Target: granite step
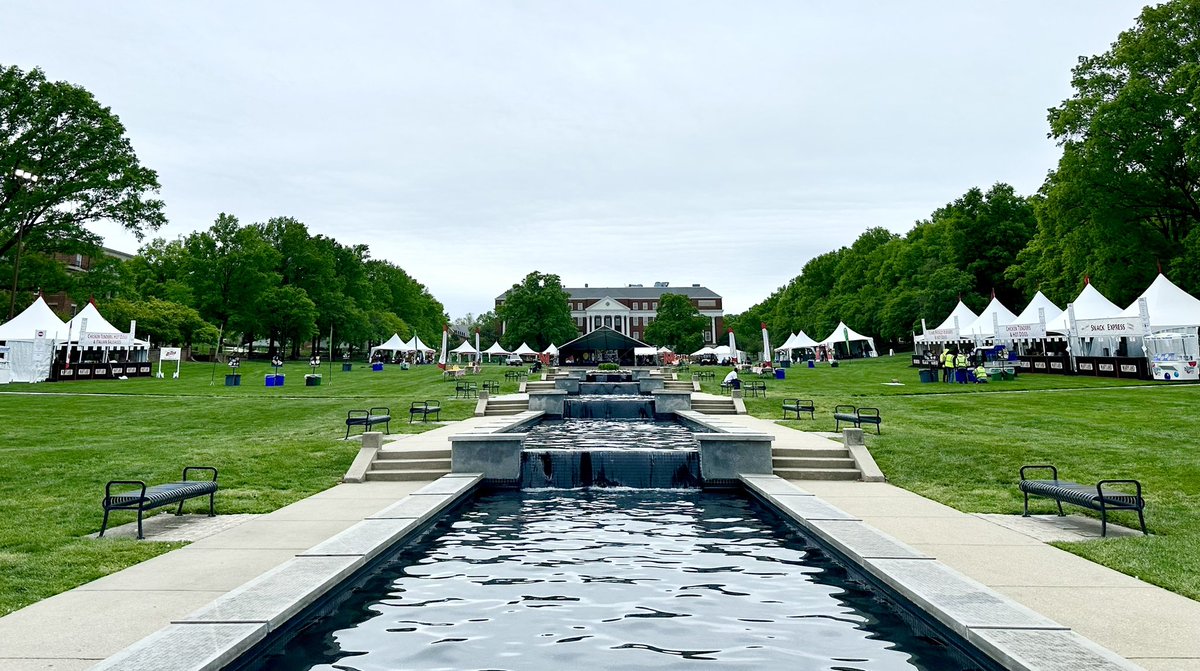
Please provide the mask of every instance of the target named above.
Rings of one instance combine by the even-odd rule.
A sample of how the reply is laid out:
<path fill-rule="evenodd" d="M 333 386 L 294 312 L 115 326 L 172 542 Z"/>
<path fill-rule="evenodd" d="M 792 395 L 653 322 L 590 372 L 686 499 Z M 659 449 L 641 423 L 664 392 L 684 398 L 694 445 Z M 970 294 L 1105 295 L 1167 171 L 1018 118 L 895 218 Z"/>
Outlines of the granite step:
<path fill-rule="evenodd" d="M 855 481 L 861 479 L 861 473 L 856 469 L 810 468 L 790 468 L 782 469 L 776 468 L 773 473 L 782 478 L 792 480 L 850 480 Z"/>

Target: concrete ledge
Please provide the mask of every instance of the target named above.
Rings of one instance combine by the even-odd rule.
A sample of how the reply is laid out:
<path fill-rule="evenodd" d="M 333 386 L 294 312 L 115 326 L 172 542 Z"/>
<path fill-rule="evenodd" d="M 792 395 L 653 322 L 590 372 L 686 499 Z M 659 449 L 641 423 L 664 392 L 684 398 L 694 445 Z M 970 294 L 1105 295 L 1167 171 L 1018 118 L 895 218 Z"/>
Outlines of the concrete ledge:
<path fill-rule="evenodd" d="M 767 434 L 698 433 L 694 435 L 699 442 L 700 474 L 705 482 L 716 481 L 736 481 L 742 473 L 759 474 L 771 474 L 773 470 L 771 448 L 774 437 Z"/>
<path fill-rule="evenodd" d="M 967 639 L 1007 668 L 1041 670 L 1133 671 L 1141 668 L 1134 664 L 1073 631 L 1063 630 L 990 629 L 973 629 Z"/>
<path fill-rule="evenodd" d="M 367 432 L 362 435 L 362 444 L 357 455 L 343 478 L 343 482 L 352 483 L 362 483 L 365 479 L 365 474 L 369 469 L 382 445 L 382 432 Z"/>
<path fill-rule="evenodd" d="M 361 556 L 313 556 L 295 558 L 230 592 L 188 616 L 176 620 L 171 624 L 200 623 L 266 623 L 270 631 L 277 628 L 343 580 L 365 563 Z"/>
<path fill-rule="evenodd" d="M 761 495 L 765 498 L 770 495 L 799 495 L 814 496 L 809 493 L 774 475 L 744 474 L 740 476 L 744 484 L 750 489 Z"/>
<path fill-rule="evenodd" d="M 861 521 L 843 520 L 813 520 L 807 525 L 808 530 L 860 564 L 869 559 L 934 559 L 921 552 L 873 528 Z"/>
<path fill-rule="evenodd" d="M 457 498 L 474 488 L 484 478 L 482 473 L 464 473 L 455 473 L 453 478 L 443 477 L 416 490 L 410 496 L 430 495 L 451 496 Z"/>
<path fill-rule="evenodd" d="M 843 431 L 843 444 L 847 449 L 851 458 L 860 472 L 862 481 L 869 482 L 885 482 L 886 478 L 865 445 L 864 434 L 862 428 L 848 428 Z"/>
<path fill-rule="evenodd" d="M 535 412 L 542 412 L 548 416 L 562 417 L 564 402 L 568 394 L 566 390 L 556 390 L 538 391 L 529 392 L 528 409 Z"/>
<path fill-rule="evenodd" d="M 366 561 L 370 561 L 403 537 L 420 527 L 422 522 L 415 518 L 389 518 L 385 519 L 366 519 L 327 540 L 297 555 L 301 557 L 330 556 L 340 556 L 361 557 Z"/>
<path fill-rule="evenodd" d="M 661 389 L 656 389 L 650 392 L 655 404 L 655 412 L 659 414 L 678 413 L 686 411 L 691 411 L 692 407 L 691 400 L 691 392 Z"/>
<path fill-rule="evenodd" d="M 423 522 L 428 520 L 455 501 L 458 497 L 450 495 L 437 495 L 431 494 L 417 497 L 408 496 L 380 511 L 366 518 L 366 520 L 389 519 L 413 519 Z"/>
<path fill-rule="evenodd" d="M 267 625 L 260 623 L 208 623 L 204 624 L 171 624 L 92 667 L 92 671 L 214 671 L 224 667 L 264 638 L 268 631 Z"/>

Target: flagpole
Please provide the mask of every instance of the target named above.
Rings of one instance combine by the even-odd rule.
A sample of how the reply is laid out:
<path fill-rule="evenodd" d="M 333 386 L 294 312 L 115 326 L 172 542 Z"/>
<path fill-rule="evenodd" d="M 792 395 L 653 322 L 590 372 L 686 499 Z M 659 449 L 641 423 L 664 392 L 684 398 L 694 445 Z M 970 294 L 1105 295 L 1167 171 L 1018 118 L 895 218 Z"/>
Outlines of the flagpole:
<path fill-rule="evenodd" d="M 217 340 L 212 356 L 212 369 L 210 379 L 210 386 L 215 386 L 215 373 L 218 355 L 219 355 L 220 345 L 223 338 L 223 325 L 219 330 L 218 340 Z"/>
<path fill-rule="evenodd" d="M 334 327 L 332 323 L 331 324 L 329 341 L 328 360 L 329 373 L 328 376 L 331 385 L 333 379 L 332 372 L 333 350 L 333 343 Z"/>

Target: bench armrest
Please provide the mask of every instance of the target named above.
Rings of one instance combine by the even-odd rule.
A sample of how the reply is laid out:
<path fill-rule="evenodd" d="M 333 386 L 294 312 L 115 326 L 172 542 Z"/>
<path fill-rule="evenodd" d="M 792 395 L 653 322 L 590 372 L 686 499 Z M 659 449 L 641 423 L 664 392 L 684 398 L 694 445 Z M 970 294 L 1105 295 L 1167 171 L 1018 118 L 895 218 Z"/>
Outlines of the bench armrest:
<path fill-rule="evenodd" d="M 1097 483 L 1096 487 L 1099 498 L 1104 499 L 1106 498 L 1102 487 L 1107 484 L 1125 484 L 1134 485 L 1136 488 L 1136 496 L 1140 501 L 1142 498 L 1142 488 L 1140 481 L 1131 479 L 1113 479 L 1109 480 L 1102 480 Z"/>
<path fill-rule="evenodd" d="M 866 407 L 861 407 L 857 409 L 857 414 L 861 417 L 871 417 L 878 418 L 880 415 L 878 408 Z"/>
<path fill-rule="evenodd" d="M 347 410 L 347 420 L 358 418 L 366 418 L 369 414 L 367 410 Z"/>
<path fill-rule="evenodd" d="M 369 415 L 390 415 L 390 407 L 372 407 L 369 411 Z"/>
<path fill-rule="evenodd" d="M 139 498 L 144 499 L 145 497 L 147 486 L 144 481 L 115 480 L 107 482 L 105 489 L 105 505 L 107 505 L 108 500 L 112 498 L 112 494 L 111 490 L 114 485 L 125 486 L 135 486 L 140 487 L 140 494 Z"/>
<path fill-rule="evenodd" d="M 428 402 L 420 401 L 413 401 L 410 405 L 410 413 L 414 410 L 423 410 L 427 407 L 426 404 Z"/>
<path fill-rule="evenodd" d="M 834 411 L 835 414 L 842 413 L 846 413 L 853 414 L 857 413 L 857 407 L 852 405 L 836 405 Z"/>
<path fill-rule="evenodd" d="M 1021 467 L 1020 472 L 1020 479 L 1023 480 L 1030 479 L 1025 476 L 1027 470 L 1050 470 L 1054 481 L 1058 481 L 1058 476 L 1056 467 L 1052 465 L 1046 464 L 1044 465 L 1026 465 Z"/>
<path fill-rule="evenodd" d="M 188 481 L 188 475 L 190 471 L 203 471 L 211 473 L 211 481 L 215 482 L 217 480 L 218 472 L 216 468 L 212 467 L 188 466 L 183 469 L 182 477 L 183 481 Z"/>
<path fill-rule="evenodd" d="M 426 400 L 425 403 L 426 408 L 430 410 L 435 410 L 440 409 L 440 401 L 436 400 Z"/>

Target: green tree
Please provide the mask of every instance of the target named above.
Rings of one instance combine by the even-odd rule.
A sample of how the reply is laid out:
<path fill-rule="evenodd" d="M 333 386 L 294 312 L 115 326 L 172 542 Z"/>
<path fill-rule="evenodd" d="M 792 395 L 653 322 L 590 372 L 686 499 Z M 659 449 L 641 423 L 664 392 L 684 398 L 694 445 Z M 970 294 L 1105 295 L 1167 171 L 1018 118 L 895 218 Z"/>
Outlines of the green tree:
<path fill-rule="evenodd" d="M 16 246 L 19 240 L 41 250 L 54 241 L 85 241 L 94 244 L 99 240 L 83 226 L 100 219 L 118 222 L 138 236 L 165 223 L 162 201 L 147 197 L 160 189 L 155 172 L 141 166 L 118 118 L 83 88 L 64 82 L 51 82 L 36 68 L 26 72 L 15 66 L 0 67 L 0 257 Z M 23 183 L 14 174 L 19 168 L 39 176 L 37 183 Z"/>
<path fill-rule="evenodd" d="M 132 320 L 137 320 L 136 337 L 159 344 L 189 347 L 195 342 L 208 343 L 216 340 L 218 333 L 217 329 L 203 320 L 197 311 L 187 306 L 154 298 L 138 301 L 117 298 L 106 302 L 102 314 L 116 327 L 127 331 Z"/>
<path fill-rule="evenodd" d="M 1196 267 L 1200 257 L 1189 257 L 1187 240 L 1196 233 L 1200 219 L 1200 30 L 1200 0 L 1178 0 L 1144 8 L 1133 28 L 1122 33 L 1109 50 L 1099 55 L 1081 58 L 1072 72 L 1073 96 L 1048 112 L 1051 134 L 1064 149 L 1058 166 L 1041 188 L 1046 201 L 1038 210 L 1037 239 L 1022 256 L 1020 266 L 1011 273 L 1025 290 L 1052 288 L 1048 295 L 1059 300 L 1072 298 L 1052 290 L 1065 285 L 1077 289 L 1084 275 L 1092 275 L 1093 285 L 1120 304 L 1131 301 L 1155 274 L 1158 260 L 1170 260 L 1173 271 Z M 1183 288 L 1196 292 L 1200 289 L 1191 279 Z"/>
<path fill-rule="evenodd" d="M 679 353 L 689 353 L 703 347 L 703 333 L 710 323 L 692 303 L 688 297 L 680 294 L 664 293 L 659 297 L 657 313 L 653 321 L 646 328 L 644 336 L 646 342 L 659 346 L 665 346 Z"/>
<path fill-rule="evenodd" d="M 507 350 L 512 350 L 524 342 L 539 352 L 552 344 L 562 344 L 576 338 L 579 332 L 570 315 L 567 292 L 563 288 L 559 276 L 535 271 L 528 274 L 523 281 L 512 286 L 497 312 L 507 325 L 502 340 Z"/>
<path fill-rule="evenodd" d="M 257 227 L 240 225 L 236 217 L 222 212 L 209 230 L 190 234 L 183 242 L 187 255 L 187 282 L 195 298 L 196 307 L 203 318 L 217 325 L 226 332 L 262 333 L 267 315 L 264 306 L 264 297 L 280 283 L 276 271 L 279 255 L 264 238 Z"/>

